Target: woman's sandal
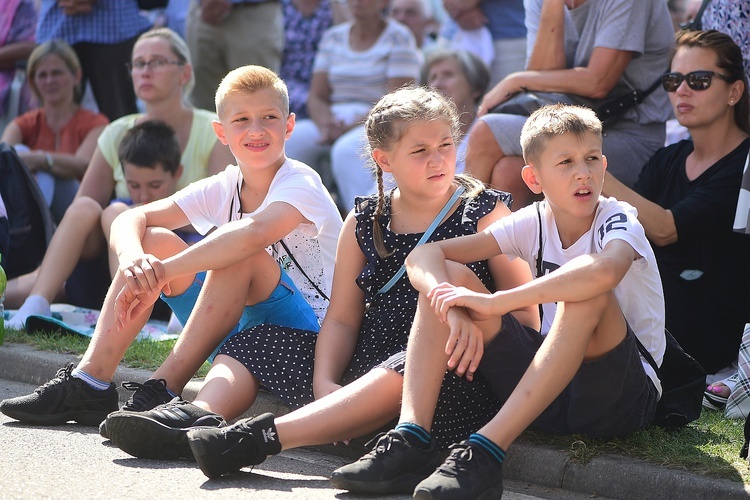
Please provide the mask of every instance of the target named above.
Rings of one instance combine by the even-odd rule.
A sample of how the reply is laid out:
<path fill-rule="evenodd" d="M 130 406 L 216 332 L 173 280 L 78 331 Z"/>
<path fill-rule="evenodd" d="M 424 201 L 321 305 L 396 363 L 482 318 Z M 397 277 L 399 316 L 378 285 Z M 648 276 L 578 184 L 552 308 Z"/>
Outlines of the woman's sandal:
<path fill-rule="evenodd" d="M 734 374 L 727 378 L 713 383 L 708 386 L 704 392 L 703 402 L 702 403 L 704 407 L 715 410 L 723 411 L 727 403 L 728 398 L 738 381 L 738 373 L 735 372 Z"/>

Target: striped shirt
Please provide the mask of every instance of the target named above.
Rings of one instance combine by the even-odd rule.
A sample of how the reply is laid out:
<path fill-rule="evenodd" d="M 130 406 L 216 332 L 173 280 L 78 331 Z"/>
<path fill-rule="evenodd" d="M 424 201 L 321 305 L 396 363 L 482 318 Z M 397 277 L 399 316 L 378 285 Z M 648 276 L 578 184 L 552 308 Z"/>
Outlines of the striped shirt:
<path fill-rule="evenodd" d="M 151 24 L 139 11 L 136 0 L 97 0 L 92 6 L 92 11 L 86 14 L 66 16 L 55 0 L 42 0 L 36 34 L 37 43 L 42 43 L 54 39 L 61 39 L 71 45 L 82 42 L 105 44 L 111 44 L 120 43 L 133 38 L 151 28 Z"/>
<path fill-rule="evenodd" d="M 327 73 L 331 94 L 330 98 L 332 103 L 349 103 L 353 102 L 364 103 L 371 106 L 385 94 L 387 81 L 392 78 L 407 78 L 418 80 L 420 68 L 420 57 L 412 34 L 406 27 L 388 18 L 386 28 L 372 47 L 362 52 L 352 50 L 349 44 L 350 23 L 339 24 L 326 31 L 320 43 L 312 73 Z"/>

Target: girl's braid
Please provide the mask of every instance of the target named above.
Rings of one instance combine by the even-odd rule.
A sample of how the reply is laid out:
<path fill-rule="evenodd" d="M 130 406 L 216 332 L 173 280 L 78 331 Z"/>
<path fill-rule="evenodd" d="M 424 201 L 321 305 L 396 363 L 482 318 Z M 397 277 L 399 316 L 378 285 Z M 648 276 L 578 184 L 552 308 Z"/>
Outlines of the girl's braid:
<path fill-rule="evenodd" d="M 384 190 L 382 169 L 378 168 L 376 170 L 376 177 L 378 193 L 378 196 L 375 213 L 373 217 L 373 241 L 378 255 L 382 258 L 388 257 L 393 252 L 389 252 L 385 246 L 384 239 L 380 222 L 381 218 L 384 214 L 385 197 Z"/>

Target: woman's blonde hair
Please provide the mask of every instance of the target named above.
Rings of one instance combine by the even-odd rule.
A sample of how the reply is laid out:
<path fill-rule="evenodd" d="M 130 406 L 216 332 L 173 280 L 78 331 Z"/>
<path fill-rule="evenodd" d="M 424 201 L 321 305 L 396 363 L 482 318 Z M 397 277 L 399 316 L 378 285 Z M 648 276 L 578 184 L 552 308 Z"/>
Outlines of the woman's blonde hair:
<path fill-rule="evenodd" d="M 392 151 L 398 141 L 403 138 L 410 126 L 416 123 L 443 121 L 449 124 L 455 142 L 460 135 L 460 125 L 458 113 L 454 104 L 439 91 L 427 87 L 410 85 L 389 93 L 380 99 L 370 111 L 365 121 L 365 128 L 367 141 L 366 148 L 367 158 L 375 172 L 377 184 L 378 198 L 373 223 L 373 232 L 375 248 L 381 257 L 387 257 L 390 253 L 385 247 L 381 227 L 379 222 L 384 213 L 385 197 L 383 182 L 383 172 L 374 160 L 372 153 L 376 148 L 385 151 Z M 455 181 L 458 185 L 464 185 L 466 190 L 462 197 L 474 197 L 485 188 L 480 181 L 469 176 L 457 175 Z"/>
<path fill-rule="evenodd" d="M 72 75 L 76 76 L 79 72 L 81 68 L 80 62 L 74 50 L 65 42 L 58 39 L 54 39 L 39 45 L 33 50 L 29 57 L 26 70 L 27 80 L 32 91 L 38 100 L 43 103 L 42 97 L 36 85 L 34 78 L 41 61 L 50 55 L 54 55 L 61 59 Z M 83 94 L 80 80 L 74 89 L 73 99 L 76 104 L 80 103 Z"/>

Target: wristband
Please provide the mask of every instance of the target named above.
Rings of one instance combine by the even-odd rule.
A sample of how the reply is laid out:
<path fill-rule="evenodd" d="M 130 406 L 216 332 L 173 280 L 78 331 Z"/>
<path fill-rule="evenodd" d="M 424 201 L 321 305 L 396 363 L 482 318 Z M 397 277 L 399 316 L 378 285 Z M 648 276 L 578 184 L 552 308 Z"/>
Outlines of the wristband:
<path fill-rule="evenodd" d="M 44 169 L 48 172 L 51 172 L 54 162 L 52 157 L 50 153 L 46 152 L 45 153 L 46 165 L 46 169 Z"/>

